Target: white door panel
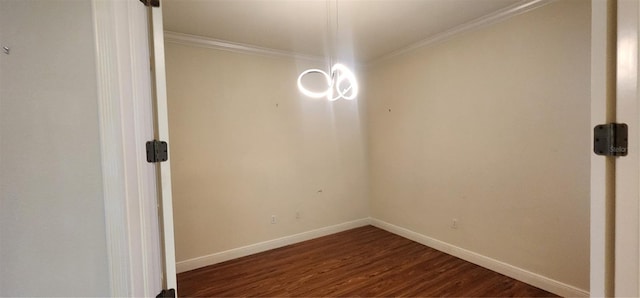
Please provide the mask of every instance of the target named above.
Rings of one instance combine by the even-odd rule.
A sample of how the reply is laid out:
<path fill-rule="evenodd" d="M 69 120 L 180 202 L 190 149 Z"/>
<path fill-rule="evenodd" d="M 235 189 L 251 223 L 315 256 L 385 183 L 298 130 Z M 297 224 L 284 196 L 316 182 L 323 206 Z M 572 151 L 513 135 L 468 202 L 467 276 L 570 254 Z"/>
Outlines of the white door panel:
<path fill-rule="evenodd" d="M 640 225 L 639 199 L 640 195 L 640 117 L 638 99 L 638 37 L 639 27 L 638 16 L 640 12 L 640 0 L 618 0 L 617 55 L 617 81 L 616 122 L 628 124 L 629 134 L 629 141 L 628 156 L 616 159 L 615 241 L 615 296 L 636 297 L 640 296 L 640 261 L 639 257 Z"/>

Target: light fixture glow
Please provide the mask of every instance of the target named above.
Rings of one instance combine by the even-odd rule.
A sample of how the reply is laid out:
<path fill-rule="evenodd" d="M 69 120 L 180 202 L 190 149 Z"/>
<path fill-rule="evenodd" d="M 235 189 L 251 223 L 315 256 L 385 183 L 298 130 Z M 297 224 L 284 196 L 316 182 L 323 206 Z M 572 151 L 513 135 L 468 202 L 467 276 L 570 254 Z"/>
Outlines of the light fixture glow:
<path fill-rule="evenodd" d="M 337 63 L 331 66 L 330 73 L 328 73 L 319 69 L 308 69 L 300 74 L 297 81 L 298 88 L 300 92 L 309 97 L 316 98 L 326 97 L 330 101 L 335 101 L 341 98 L 347 100 L 351 100 L 357 97 L 359 89 L 357 81 L 355 76 L 349 68 L 342 64 Z M 306 88 L 302 81 L 304 76 L 310 74 L 321 74 L 326 79 L 327 89 L 321 92 L 312 91 Z M 339 30 L 338 5 L 338 0 L 335 0 L 335 31 L 333 35 L 335 40 L 334 47 L 338 44 L 338 34 Z M 330 31 L 330 17 L 329 0 L 327 0 L 327 31 Z M 337 46 L 335 50 L 337 51 Z"/>
<path fill-rule="evenodd" d="M 343 64 L 337 63 L 332 68 L 332 75 L 335 75 L 336 80 L 335 85 L 331 87 L 333 88 L 334 86 L 339 96 L 335 99 L 342 98 L 348 100 L 352 100 L 357 96 L 359 89 L 357 81 L 355 76 L 351 70 Z M 346 80 L 347 85 L 342 90 L 341 87 Z"/>
<path fill-rule="evenodd" d="M 302 80 L 305 75 L 314 73 L 318 73 L 323 75 L 326 81 L 327 85 L 332 85 L 332 81 L 329 75 L 325 72 L 319 69 L 308 69 L 300 74 L 297 81 L 298 87 L 301 92 L 307 96 L 313 98 L 321 98 L 327 96 L 328 92 L 329 89 L 326 90 L 322 92 L 317 92 L 311 91 L 304 87 L 303 83 L 302 85 Z"/>
<path fill-rule="evenodd" d="M 331 69 L 331 73 L 329 74 L 322 70 L 318 69 L 309 69 L 301 73 L 298 78 L 297 83 L 299 90 L 308 97 L 317 98 L 325 97 L 330 101 L 335 101 L 341 98 L 348 100 L 352 100 L 357 96 L 359 89 L 357 81 L 355 76 L 351 70 L 343 64 L 337 63 Z M 315 73 L 323 75 L 327 84 L 327 89 L 321 92 L 317 92 L 309 90 L 303 85 L 302 80 L 305 75 Z M 338 94 L 334 96 L 335 92 Z"/>

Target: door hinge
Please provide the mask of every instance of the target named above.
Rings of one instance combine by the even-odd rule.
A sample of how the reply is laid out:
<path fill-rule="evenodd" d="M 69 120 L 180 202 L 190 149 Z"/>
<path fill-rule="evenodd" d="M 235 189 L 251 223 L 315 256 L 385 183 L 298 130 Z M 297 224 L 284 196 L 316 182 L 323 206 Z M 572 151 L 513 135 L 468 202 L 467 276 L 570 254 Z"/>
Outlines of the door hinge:
<path fill-rule="evenodd" d="M 167 143 L 163 141 L 154 140 L 152 141 L 148 141 L 146 144 L 147 161 L 150 163 L 163 162 L 168 160 L 168 147 Z"/>
<path fill-rule="evenodd" d="M 158 298 L 176 298 L 176 296 L 175 289 L 164 289 L 155 297 Z"/>
<path fill-rule="evenodd" d="M 160 0 L 140 0 L 145 6 L 158 7 L 160 6 Z"/>
<path fill-rule="evenodd" d="M 628 153 L 628 128 L 627 124 L 621 123 L 611 123 L 609 124 L 597 125 L 594 129 L 594 153 L 598 155 L 611 156 L 626 156 Z"/>

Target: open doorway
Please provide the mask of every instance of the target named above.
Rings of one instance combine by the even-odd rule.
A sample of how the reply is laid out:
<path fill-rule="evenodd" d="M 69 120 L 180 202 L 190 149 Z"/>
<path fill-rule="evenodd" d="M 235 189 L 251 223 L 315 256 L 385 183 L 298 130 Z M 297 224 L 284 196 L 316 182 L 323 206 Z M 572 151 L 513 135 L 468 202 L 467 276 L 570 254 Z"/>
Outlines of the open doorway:
<path fill-rule="evenodd" d="M 462 26 L 413 47 L 356 64 L 364 92 L 357 100 L 330 102 L 306 99 L 295 89 L 295 77 L 307 67 L 326 67 L 325 60 L 294 53 L 210 37 L 193 36 L 199 32 L 181 32 L 168 25 L 166 52 L 170 125 L 172 148 L 177 267 L 180 272 L 347 229 L 371 224 L 562 295 L 586 295 L 589 287 L 589 134 L 589 127 L 590 4 L 578 1 L 534 2 L 539 6 L 525 6 L 519 11 L 508 5 L 481 21 L 472 17 L 480 28 Z M 165 19 L 170 20 L 171 1 L 165 5 Z"/>

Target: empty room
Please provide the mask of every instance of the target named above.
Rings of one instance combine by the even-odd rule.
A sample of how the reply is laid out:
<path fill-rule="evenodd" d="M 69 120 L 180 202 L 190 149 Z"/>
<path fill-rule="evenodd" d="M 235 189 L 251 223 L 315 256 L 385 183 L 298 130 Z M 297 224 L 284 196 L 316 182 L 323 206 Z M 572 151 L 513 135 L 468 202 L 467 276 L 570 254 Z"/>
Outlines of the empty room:
<path fill-rule="evenodd" d="M 0 297 L 630 297 L 640 296 L 640 0 L 0 0 Z"/>
<path fill-rule="evenodd" d="M 590 1 L 523 1 L 501 0 L 464 1 L 166 1 L 163 10 L 176 255 L 179 295 L 196 296 L 585 296 L 589 290 L 590 22 Z"/>

